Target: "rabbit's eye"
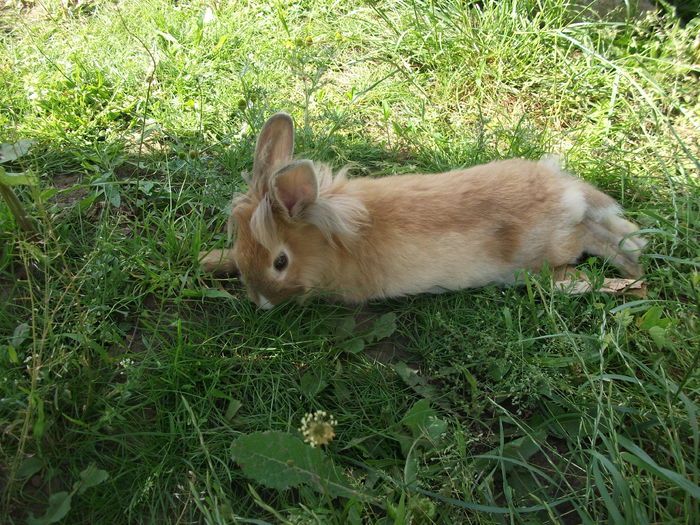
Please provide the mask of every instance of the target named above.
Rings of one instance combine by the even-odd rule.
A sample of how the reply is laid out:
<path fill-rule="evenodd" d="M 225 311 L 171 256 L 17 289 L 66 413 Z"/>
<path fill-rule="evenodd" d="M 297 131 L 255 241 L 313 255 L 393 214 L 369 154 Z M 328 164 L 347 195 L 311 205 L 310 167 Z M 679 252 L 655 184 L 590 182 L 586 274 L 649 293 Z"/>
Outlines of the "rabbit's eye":
<path fill-rule="evenodd" d="M 288 263 L 288 258 L 286 254 L 282 253 L 274 260 L 273 265 L 275 269 L 276 270 L 280 272 L 284 270 L 287 267 Z"/>

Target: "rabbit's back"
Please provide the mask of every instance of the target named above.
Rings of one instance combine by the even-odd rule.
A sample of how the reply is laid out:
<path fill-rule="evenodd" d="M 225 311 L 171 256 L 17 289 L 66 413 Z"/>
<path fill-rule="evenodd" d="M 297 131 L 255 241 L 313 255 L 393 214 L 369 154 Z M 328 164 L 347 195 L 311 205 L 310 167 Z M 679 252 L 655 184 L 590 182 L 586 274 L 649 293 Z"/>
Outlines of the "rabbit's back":
<path fill-rule="evenodd" d="M 582 252 L 584 218 L 587 208 L 586 191 L 590 188 L 610 206 L 616 206 L 614 201 L 586 184 L 543 163 L 514 159 L 440 174 L 393 176 L 375 179 L 351 179 L 343 188 L 344 192 L 361 200 L 369 212 L 370 222 L 355 242 L 340 255 L 334 278 L 326 286 L 353 295 L 352 290 L 374 297 L 387 297 L 481 286 L 492 282 L 512 283 L 517 269 L 539 270 L 545 262 L 553 266 L 573 262 Z"/>

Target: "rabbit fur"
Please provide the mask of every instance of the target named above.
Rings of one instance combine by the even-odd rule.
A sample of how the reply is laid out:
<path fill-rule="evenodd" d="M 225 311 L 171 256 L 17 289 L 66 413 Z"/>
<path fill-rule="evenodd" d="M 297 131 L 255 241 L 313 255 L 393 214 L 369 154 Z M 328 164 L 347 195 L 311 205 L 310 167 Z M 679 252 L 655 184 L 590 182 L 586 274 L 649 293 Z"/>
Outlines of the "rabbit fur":
<path fill-rule="evenodd" d="M 583 253 L 605 256 L 626 275 L 635 278 L 643 274 L 637 260 L 645 241 L 634 233 L 639 227 L 621 217 L 621 209 L 615 200 L 588 184 L 562 171 L 553 158 L 535 162 L 516 158 L 438 174 L 397 175 L 380 178 L 346 178 L 346 169 L 334 174 L 327 165 L 309 160 L 293 161 L 294 129 L 290 116 L 279 112 L 265 123 L 258 138 L 248 193 L 234 198 L 229 224 L 230 235 L 235 230 L 234 248 L 200 253 L 203 270 L 220 274 L 239 272 L 251 299 L 265 310 L 290 298 L 302 299 L 319 291 L 345 303 L 477 287 L 492 283 L 512 284 L 519 270 L 539 271 L 545 264 L 554 267 L 575 262 Z"/>

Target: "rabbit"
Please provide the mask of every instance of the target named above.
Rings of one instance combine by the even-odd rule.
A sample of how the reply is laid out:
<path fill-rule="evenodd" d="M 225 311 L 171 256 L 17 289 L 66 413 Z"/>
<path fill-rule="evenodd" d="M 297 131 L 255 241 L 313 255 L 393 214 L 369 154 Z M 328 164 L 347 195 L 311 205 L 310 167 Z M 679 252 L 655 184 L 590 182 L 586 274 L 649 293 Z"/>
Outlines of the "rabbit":
<path fill-rule="evenodd" d="M 616 201 L 592 186 L 562 171 L 556 159 L 533 160 L 509 159 L 443 173 L 398 175 L 377 178 L 346 178 L 347 168 L 333 174 L 328 165 L 308 160 L 293 160 L 294 130 L 291 116 L 279 112 L 265 122 L 256 144 L 252 174 L 248 177 L 249 191 L 233 200 L 229 224 L 230 235 L 235 230 L 234 248 L 200 253 L 200 264 L 205 271 L 223 274 L 239 272 L 251 300 L 265 310 L 292 298 L 302 301 L 308 296 L 322 292 L 334 300 L 347 303 L 472 288 L 494 283 L 513 284 L 519 270 L 539 271 L 546 264 L 552 268 L 573 263 L 584 253 L 606 257 L 626 275 L 637 279 L 643 274 L 638 259 L 646 241 L 634 233 L 640 228 L 621 217 L 621 209 Z"/>

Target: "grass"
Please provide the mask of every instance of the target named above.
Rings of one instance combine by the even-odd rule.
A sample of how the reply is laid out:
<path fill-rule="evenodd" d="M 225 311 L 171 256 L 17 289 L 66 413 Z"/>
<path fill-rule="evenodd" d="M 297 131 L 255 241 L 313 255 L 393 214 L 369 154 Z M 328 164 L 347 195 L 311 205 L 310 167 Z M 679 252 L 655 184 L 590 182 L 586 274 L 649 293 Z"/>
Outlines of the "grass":
<path fill-rule="evenodd" d="M 122 1 L 7 3 L 0 13 L 0 143 L 36 140 L 29 154 L 3 165 L 8 172 L 32 172 L 41 180 L 36 188 L 14 187 L 40 232 L 34 240 L 21 232 L 4 203 L 0 205 L 0 462 L 1 512 L 7 523 L 134 523 L 694 523 L 700 515 L 700 430 L 698 426 L 698 308 L 700 249 L 698 18 L 677 19 L 670 5 L 640 17 L 634 5 L 608 16 L 558 0 L 459 1 L 178 3 Z M 247 300 L 236 281 L 215 283 L 195 266 L 198 250 L 225 244 L 223 211 L 232 192 L 245 188 L 239 173 L 250 168 L 255 134 L 266 117 L 278 110 L 290 111 L 298 125 L 297 153 L 340 165 L 354 161 L 357 175 L 439 170 L 514 156 L 538 157 L 551 150 L 565 156 L 569 169 L 619 199 L 651 240 L 644 261 L 649 292 L 645 299 L 595 293 L 573 297 L 554 291 L 546 277 L 530 276 L 524 286 L 415 297 L 349 308 L 318 301 L 260 312 Z M 232 442 L 259 431 L 296 432 L 305 413 L 325 409 L 337 419 L 336 437 L 322 452 L 366 499 L 323 495 L 304 485 L 280 491 L 246 474 L 232 456 Z M 593 279 L 612 274 L 600 260 L 580 265 Z"/>

